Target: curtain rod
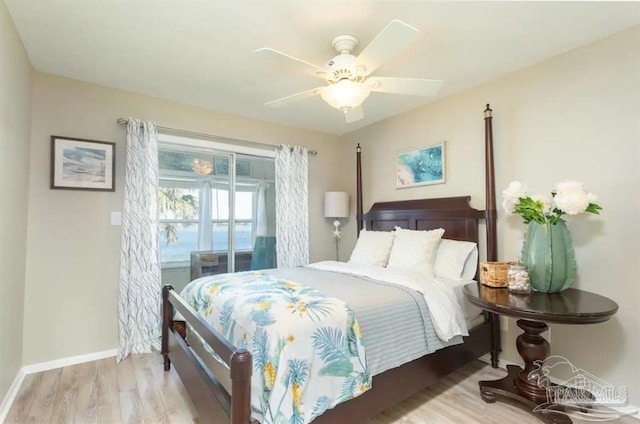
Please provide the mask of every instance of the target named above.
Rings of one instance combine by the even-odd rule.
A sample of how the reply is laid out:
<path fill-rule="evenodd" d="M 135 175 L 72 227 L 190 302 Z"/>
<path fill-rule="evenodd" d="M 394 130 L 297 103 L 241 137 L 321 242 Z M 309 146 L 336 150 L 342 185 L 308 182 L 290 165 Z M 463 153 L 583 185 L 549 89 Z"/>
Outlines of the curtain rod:
<path fill-rule="evenodd" d="M 263 147 L 267 146 L 271 146 L 275 148 L 278 146 L 274 146 L 266 144 L 251 141 L 218 136 L 202 133 L 160 126 L 155 126 L 158 130 L 171 133 L 178 135 L 191 136 L 195 137 L 208 139 L 216 141 L 229 141 L 241 144 L 246 144 Z M 128 119 L 122 118 L 118 118 L 117 121 L 118 125 L 123 126 L 128 126 Z M 309 155 L 317 155 L 318 152 L 315 150 L 308 150 Z"/>

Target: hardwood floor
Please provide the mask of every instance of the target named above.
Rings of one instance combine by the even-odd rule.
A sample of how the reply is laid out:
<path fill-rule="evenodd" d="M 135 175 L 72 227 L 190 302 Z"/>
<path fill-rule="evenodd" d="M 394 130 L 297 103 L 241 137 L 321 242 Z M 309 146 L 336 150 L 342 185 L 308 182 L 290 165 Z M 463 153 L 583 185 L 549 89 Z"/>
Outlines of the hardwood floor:
<path fill-rule="evenodd" d="M 197 414 L 175 372 L 164 373 L 160 355 L 133 355 L 119 364 L 112 358 L 29 375 L 25 380 L 5 422 L 9 423 L 75 423 L 79 424 L 102 423 L 198 423 Z M 422 424 L 426 423 L 447 424 L 473 423 L 482 424 L 537 424 L 542 423 L 524 410 L 501 402 L 488 404 L 479 399 L 478 380 L 501 378 L 507 371 L 493 369 L 482 362 L 475 361 L 444 379 L 432 388 L 426 389 L 403 402 L 370 420 L 368 424 Z M 617 422 L 621 424 L 638 424 L 635 419 L 627 417 Z"/>
<path fill-rule="evenodd" d="M 27 375 L 23 384 L 5 422 L 10 423 L 76 423 L 80 424 L 101 423 L 196 423 L 196 412 L 188 397 L 184 388 L 174 371 L 165 374 L 162 368 L 162 360 L 160 355 L 133 355 L 116 365 L 115 357 L 35 374 Z"/>

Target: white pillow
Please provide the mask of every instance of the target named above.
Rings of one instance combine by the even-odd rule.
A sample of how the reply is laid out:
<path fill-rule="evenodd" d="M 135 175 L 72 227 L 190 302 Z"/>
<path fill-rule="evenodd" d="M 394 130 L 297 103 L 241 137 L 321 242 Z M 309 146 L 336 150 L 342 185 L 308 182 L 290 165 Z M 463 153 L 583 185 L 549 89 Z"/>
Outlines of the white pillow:
<path fill-rule="evenodd" d="M 436 252 L 434 264 L 434 272 L 435 276 L 458 280 L 463 279 L 463 271 L 465 271 L 465 266 L 472 255 L 475 248 L 477 263 L 477 247 L 476 243 L 465 241 L 461 241 L 446 239 L 441 239 Z M 475 274 L 475 267 L 469 264 L 473 271 L 470 280 Z"/>
<path fill-rule="evenodd" d="M 469 255 L 465 263 L 463 271 L 460 279 L 467 280 L 472 280 L 476 275 L 478 264 L 478 249 L 476 245 Z"/>
<path fill-rule="evenodd" d="M 360 234 L 355 247 L 348 262 L 363 265 L 371 265 L 383 267 L 386 266 L 392 246 L 394 238 L 394 233 L 390 231 L 368 231 L 363 229 Z"/>
<path fill-rule="evenodd" d="M 433 264 L 438 244 L 444 232 L 443 228 L 425 231 L 417 230 L 409 230 L 396 227 L 394 240 L 389 259 L 386 268 L 412 271 L 426 274 L 433 277 Z"/>

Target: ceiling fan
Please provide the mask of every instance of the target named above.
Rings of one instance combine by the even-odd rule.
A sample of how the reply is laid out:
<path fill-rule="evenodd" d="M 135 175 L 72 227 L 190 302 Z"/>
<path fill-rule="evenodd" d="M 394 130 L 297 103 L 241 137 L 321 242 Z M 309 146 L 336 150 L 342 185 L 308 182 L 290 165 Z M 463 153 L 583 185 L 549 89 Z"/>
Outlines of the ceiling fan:
<path fill-rule="evenodd" d="M 326 81 L 325 85 L 267 102 L 265 106 L 280 107 L 318 95 L 331 106 L 343 112 L 346 123 L 354 122 L 364 117 L 362 102 L 373 92 L 427 96 L 435 96 L 444 83 L 440 80 L 409 78 L 380 77 L 371 75 L 378 67 L 415 39 L 419 31 L 415 28 L 399 20 L 392 20 L 357 57 L 352 54 L 359 44 L 358 39 L 352 35 L 339 35 L 333 39 L 332 44 L 338 55 L 329 60 L 324 67 L 319 66 L 271 48 L 259 48 L 255 53 L 283 61 L 295 66 L 302 71 Z"/>

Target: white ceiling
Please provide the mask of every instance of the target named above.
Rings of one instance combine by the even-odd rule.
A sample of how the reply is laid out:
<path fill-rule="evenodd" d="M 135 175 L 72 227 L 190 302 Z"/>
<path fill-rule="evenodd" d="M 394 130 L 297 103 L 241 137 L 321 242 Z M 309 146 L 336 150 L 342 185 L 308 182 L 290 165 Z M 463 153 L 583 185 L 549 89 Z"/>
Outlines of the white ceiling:
<path fill-rule="evenodd" d="M 340 112 L 331 108 L 317 96 L 291 106 L 275 109 L 264 106 L 264 102 L 321 85 L 322 81 L 252 53 L 260 47 L 272 47 L 321 66 L 335 54 L 330 44 L 335 35 L 347 33 L 360 38 L 360 52 L 390 20 L 399 19 L 421 30 L 417 40 L 375 71 L 373 75 L 441 79 L 446 81 L 439 98 L 536 63 L 623 30 L 640 23 L 640 2 L 479 2 L 256 0 L 217 1 L 213 0 L 5 0 L 34 67 L 40 71 L 212 109 L 334 134 L 343 134 L 430 102 L 434 98 L 374 93 L 364 102 L 365 119 L 351 124 L 344 123 Z"/>

